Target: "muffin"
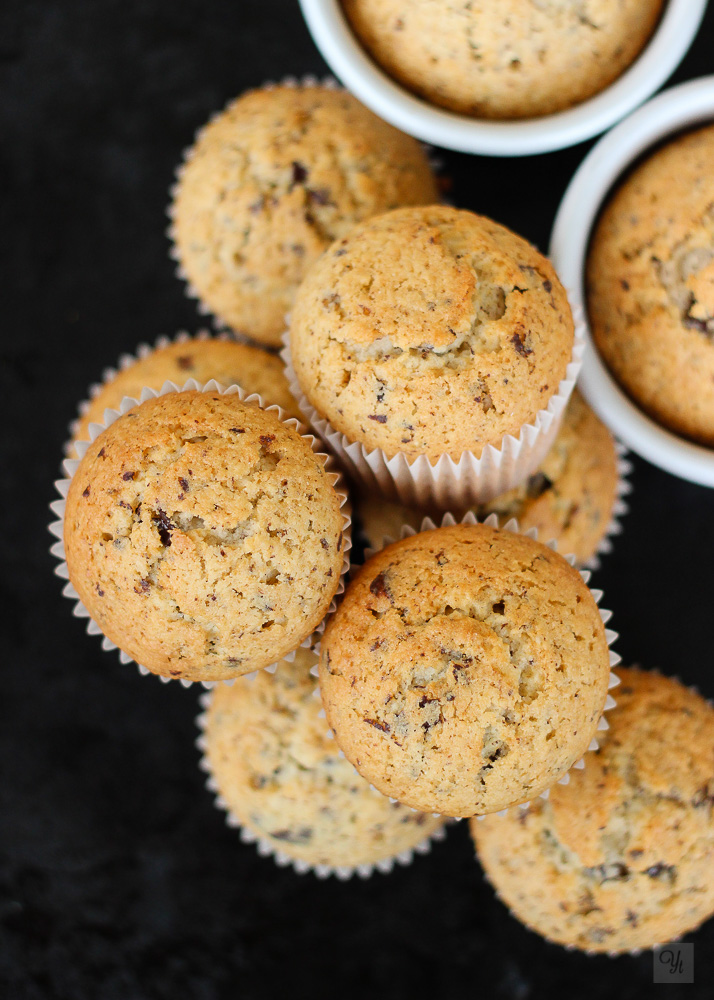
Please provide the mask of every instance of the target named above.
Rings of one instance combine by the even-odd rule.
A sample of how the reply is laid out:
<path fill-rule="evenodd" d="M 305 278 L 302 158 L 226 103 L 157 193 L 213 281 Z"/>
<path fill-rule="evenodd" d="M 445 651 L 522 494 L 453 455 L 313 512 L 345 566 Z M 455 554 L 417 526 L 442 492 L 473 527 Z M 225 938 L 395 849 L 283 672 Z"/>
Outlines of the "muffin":
<path fill-rule="evenodd" d="M 398 206 L 433 202 L 439 196 L 426 156 L 419 143 L 379 119 L 344 91 L 317 85 L 295 87 L 281 86 L 252 91 L 237 99 L 202 130 L 180 174 L 173 206 L 173 234 L 178 262 L 203 303 L 228 326 L 266 344 L 277 346 L 296 290 L 310 265 L 329 245 L 359 221 Z"/>
<path fill-rule="evenodd" d="M 290 345 L 295 374 L 309 404 L 338 431 L 367 449 L 381 449 L 389 458 L 399 453 L 411 460 L 423 455 L 433 462 L 444 453 L 457 459 L 465 451 L 478 457 L 486 445 L 500 446 L 505 435 L 518 436 L 523 425 L 533 420 L 558 390 L 573 352 L 574 328 L 567 297 L 550 263 L 525 240 L 489 219 L 446 206 L 423 206 L 396 210 L 363 223 L 335 243 L 314 265 L 300 287 L 291 316 Z"/>
<path fill-rule="evenodd" d="M 673 140 L 649 157 L 625 179 L 607 205 L 596 228 L 587 262 L 587 300 L 594 341 L 609 369 L 630 397 L 658 423 L 678 434 L 709 447 L 714 447 L 714 182 L 714 126 L 708 126 Z"/>
<path fill-rule="evenodd" d="M 303 642 L 322 620 L 338 588 L 343 562 L 343 500 L 310 443 L 271 411 L 242 402 L 238 394 L 186 391 L 151 398 L 117 419 L 89 445 L 69 485 L 64 521 L 64 546 L 69 578 L 83 604 L 103 633 L 125 653 L 152 672 L 189 681 L 228 680 L 276 662 Z"/>
<path fill-rule="evenodd" d="M 607 638 L 595 601 L 576 570 L 549 548 L 529 538 L 481 525 L 463 524 L 427 531 L 388 546 L 368 561 L 351 582 L 336 613 L 330 617 L 321 645 L 320 685 L 327 718 L 344 753 L 362 775 L 384 793 L 420 810 L 461 817 L 491 812 L 534 798 L 565 775 L 589 747 L 605 707 L 610 674 Z"/>
<path fill-rule="evenodd" d="M 462 0 L 456 3 L 445 0 L 342 0 L 344 11 L 361 44 L 385 72 L 413 93 L 433 104 L 464 115 L 489 119 L 515 119 L 532 118 L 560 111 L 584 101 L 607 87 L 634 61 L 648 41 L 659 19 L 664 0 L 588 0 L 588 4 L 566 0 Z"/>
<path fill-rule="evenodd" d="M 575 389 L 570 400 L 556 441 L 539 469 L 520 486 L 473 510 L 480 521 L 495 512 L 503 524 L 515 516 L 523 533 L 536 527 L 540 541 L 556 540 L 560 553 L 573 553 L 580 564 L 586 563 L 594 557 L 610 526 L 618 491 L 618 460 L 614 438 Z M 435 514 L 386 501 L 375 493 L 362 493 L 355 499 L 355 511 L 371 548 L 380 548 L 384 538 L 398 539 L 404 524 L 419 530 L 424 517 Z"/>
<path fill-rule="evenodd" d="M 290 392 L 282 363 L 279 358 L 267 351 L 230 340 L 217 338 L 195 338 L 177 340 L 138 357 L 114 374 L 112 378 L 97 388 L 90 401 L 81 408 L 80 416 L 73 428 L 71 454 L 75 457 L 73 442 L 89 440 L 89 423 L 103 423 L 105 409 L 117 409 L 125 396 L 138 399 L 143 388 L 148 387 L 158 391 L 167 380 L 181 386 L 191 377 L 201 384 L 214 380 L 226 387 L 237 383 L 249 394 L 258 393 L 268 405 L 278 404 L 290 417 L 302 420 L 297 404 Z"/>
<path fill-rule="evenodd" d="M 618 953 L 655 946 L 687 933 L 714 913 L 714 709 L 700 697 L 672 679 L 637 670 L 622 670 L 617 707 L 609 716 L 610 728 L 584 770 L 574 773 L 568 786 L 554 788 L 547 802 L 540 801 L 523 810 L 511 810 L 505 818 L 491 817 L 472 825 L 478 856 L 496 891 L 517 918 L 550 941 L 592 952 Z"/>
<path fill-rule="evenodd" d="M 323 719 L 319 718 L 320 703 L 315 698 L 315 680 L 308 673 L 317 656 L 304 648 L 297 652 L 294 663 L 281 663 L 273 676 L 263 673 L 253 682 L 244 680 L 231 687 L 221 686 L 212 694 L 204 725 L 204 746 L 207 766 L 226 807 L 239 823 L 265 845 L 306 867 L 352 868 L 377 865 L 418 846 L 443 826 L 443 818 L 413 812 L 376 792 L 339 753 Z"/>

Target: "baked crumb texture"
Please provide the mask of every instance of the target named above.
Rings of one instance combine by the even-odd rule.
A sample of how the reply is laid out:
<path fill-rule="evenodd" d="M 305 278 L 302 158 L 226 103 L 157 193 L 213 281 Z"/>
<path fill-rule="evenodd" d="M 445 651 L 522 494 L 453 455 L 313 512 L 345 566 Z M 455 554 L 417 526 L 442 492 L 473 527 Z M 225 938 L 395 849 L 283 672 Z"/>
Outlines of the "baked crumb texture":
<path fill-rule="evenodd" d="M 637 58 L 656 26 L 664 0 L 497 0 L 342 0 L 343 8 L 353 30 L 373 59 L 394 79 L 426 101 L 467 116 L 490 119 L 516 119 L 531 118 L 561 111 L 580 103 L 606 88 Z"/>
<path fill-rule="evenodd" d="M 714 709 L 696 693 L 655 673 L 621 668 L 617 707 L 609 714 L 610 730 L 602 736 L 599 750 L 588 756 L 585 770 L 573 773 L 568 787 L 554 787 L 548 801 L 537 801 L 524 810 L 510 810 L 505 818 L 491 817 L 471 824 L 479 858 L 498 895 L 520 921 L 551 941 L 588 951 L 618 953 L 649 948 L 676 938 L 697 927 L 714 912 Z"/>
<path fill-rule="evenodd" d="M 303 419 L 296 402 L 289 389 L 282 361 L 271 352 L 230 339 L 228 333 L 212 337 L 208 332 L 202 331 L 194 337 L 182 332 L 173 339 L 160 336 L 154 346 L 141 343 L 133 355 L 125 354 L 121 356 L 116 367 L 104 370 L 102 382 L 90 386 L 89 399 L 79 405 L 79 417 L 70 427 L 72 439 L 67 449 L 69 457 L 77 457 L 75 442 L 89 440 L 89 424 L 103 424 L 105 409 L 117 410 L 124 397 L 139 398 L 144 386 L 159 390 L 167 380 L 181 386 L 190 378 L 202 385 L 214 380 L 226 388 L 237 383 L 248 395 L 254 393 L 262 397 L 266 405 L 278 405 L 288 416 L 299 420 Z"/>
<path fill-rule="evenodd" d="M 430 838 L 443 836 L 444 818 L 415 812 L 386 798 L 369 785 L 341 754 L 324 720 L 315 681 L 309 670 L 318 660 L 313 651 L 301 648 L 292 663 L 280 662 L 273 677 L 262 671 L 253 682 L 244 677 L 232 686 L 221 685 L 204 698 L 206 711 L 198 720 L 202 731 L 198 746 L 204 752 L 203 766 L 209 775 L 209 786 L 219 794 L 217 804 L 228 811 L 228 824 L 240 827 L 242 839 L 257 843 L 260 852 L 272 854 L 279 864 L 292 864 L 300 872 L 312 869 L 320 876 L 334 874 L 341 878 L 391 870 L 395 862 L 409 864 L 415 851 L 422 854 L 429 849 Z"/>
<path fill-rule="evenodd" d="M 549 261 L 525 240 L 489 219 L 445 205 L 394 210 L 357 226 L 319 258 L 300 287 L 290 320 L 290 350 L 296 378 L 310 405 L 336 430 L 368 450 L 379 449 L 389 458 L 398 454 L 412 460 L 425 455 L 431 462 L 448 453 L 455 461 L 466 451 L 478 458 L 487 444 L 499 448 L 505 435 L 517 437 L 558 392 L 573 353 L 574 325 L 566 294 Z"/>
<path fill-rule="evenodd" d="M 190 290 L 222 324 L 263 343 L 278 346 L 296 290 L 311 264 L 330 244 L 363 219 L 398 206 L 434 202 L 440 198 L 425 152 L 419 143 L 376 117 L 347 93 L 332 86 L 275 86 L 243 94 L 200 131 L 180 170 L 172 197 L 170 234 L 181 273 L 190 283 Z"/>
<path fill-rule="evenodd" d="M 384 793 L 415 808 L 459 817 L 492 812 L 535 798 L 565 776 L 591 744 L 606 706 L 611 660 L 606 632 L 595 600 L 578 572 L 553 550 L 528 537 L 484 525 L 462 524 L 425 531 L 388 546 L 368 560 L 351 582 L 337 611 L 329 620 L 321 646 L 320 685 L 327 718 L 343 751 L 360 773 Z"/>
<path fill-rule="evenodd" d="M 649 157 L 624 180 L 607 205 L 595 231 L 587 266 L 587 302 L 594 340 L 610 370 L 631 398 L 659 423 L 678 434 L 709 447 L 714 447 L 714 278 L 714 126 L 709 126 L 675 139 Z"/>
<path fill-rule="evenodd" d="M 171 391 L 133 406 L 111 423 L 87 448 L 70 481 L 60 484 L 68 498 L 53 509 L 65 519 L 54 532 L 63 535 L 63 548 L 71 590 L 100 631 L 127 655 L 152 672 L 186 681 L 227 680 L 275 663 L 306 640 L 320 624 L 341 584 L 346 562 L 348 518 L 341 512 L 347 496 L 334 487 L 339 477 L 325 468 L 326 456 L 313 452 L 314 439 L 301 436 L 293 424 L 281 421 L 277 408 L 265 410 L 241 398 L 242 393 L 213 391 L 210 384 L 204 390 Z"/>

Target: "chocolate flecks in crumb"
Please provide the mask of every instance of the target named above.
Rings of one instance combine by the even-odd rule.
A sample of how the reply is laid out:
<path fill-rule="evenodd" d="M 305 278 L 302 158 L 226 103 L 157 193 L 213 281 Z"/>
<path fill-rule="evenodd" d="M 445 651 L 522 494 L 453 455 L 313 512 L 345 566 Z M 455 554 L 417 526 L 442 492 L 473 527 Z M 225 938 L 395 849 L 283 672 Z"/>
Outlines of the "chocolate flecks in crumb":
<path fill-rule="evenodd" d="M 232 427 L 233 428 L 229 428 L 229 431 L 233 433 L 240 434 L 246 433 L 244 428 Z"/>
<path fill-rule="evenodd" d="M 179 483 L 184 492 L 188 491 L 190 487 L 189 482 L 185 477 L 179 477 Z"/>
<path fill-rule="evenodd" d="M 668 880 L 673 883 L 676 878 L 676 867 L 671 865 L 667 865 L 663 863 L 657 863 L 647 869 L 645 873 L 651 878 L 657 879 Z"/>
<path fill-rule="evenodd" d="M 620 282 L 621 286 L 623 290 L 628 291 L 630 290 L 630 286 L 629 282 L 625 279 L 621 279 Z"/>
<path fill-rule="evenodd" d="M 388 724 L 375 719 L 365 718 L 363 721 L 373 727 L 385 733 L 389 733 L 390 729 Z"/>
<path fill-rule="evenodd" d="M 157 527 L 162 545 L 168 548 L 171 544 L 171 532 L 175 527 L 170 520 L 164 511 L 160 510 L 153 516 L 152 521 Z"/>
<path fill-rule="evenodd" d="M 320 188 L 318 189 L 312 189 L 308 191 L 308 196 L 310 200 L 319 205 L 324 206 L 332 204 L 330 197 L 330 191 L 326 188 Z"/>
<path fill-rule="evenodd" d="M 88 485 L 85 489 L 82 494 L 82 496 L 86 498 L 90 495 L 90 486 Z"/>
<path fill-rule="evenodd" d="M 127 471 L 122 474 L 122 480 L 127 481 L 132 481 L 135 477 L 136 473 L 132 471 Z"/>
<path fill-rule="evenodd" d="M 292 181 L 293 185 L 300 184 L 306 180 L 308 176 L 308 170 L 303 164 L 297 161 L 292 161 Z"/>
<path fill-rule="evenodd" d="M 195 366 L 192 355 L 184 355 L 186 356 L 181 356 L 176 359 L 178 367 L 182 370 L 193 370 Z"/>
<path fill-rule="evenodd" d="M 95 588 L 97 593 L 102 598 L 105 594 L 104 589 L 103 591 L 100 587 L 97 583 Z"/>
<path fill-rule="evenodd" d="M 526 346 L 523 336 L 516 331 L 512 336 L 511 340 L 517 353 L 524 357 L 527 357 L 533 353 L 532 349 Z"/>
<path fill-rule="evenodd" d="M 552 284 L 550 280 L 546 279 L 542 282 L 542 286 L 544 290 L 549 294 L 552 290 Z"/>
<path fill-rule="evenodd" d="M 322 548 L 328 551 L 329 547 L 329 543 L 327 539 L 323 537 L 320 540 Z"/>
<path fill-rule="evenodd" d="M 261 435 L 259 439 L 262 445 L 267 449 L 271 443 L 275 440 L 275 435 L 269 434 Z"/>
<path fill-rule="evenodd" d="M 526 485 L 526 491 L 529 499 L 536 499 L 542 495 L 553 486 L 553 482 L 543 472 L 536 472 L 528 478 Z"/>
<path fill-rule="evenodd" d="M 311 840 L 313 832 L 311 828 L 302 828 L 294 831 L 288 829 L 273 831 L 269 832 L 269 836 L 277 840 L 289 843 L 298 844 L 303 844 L 307 843 Z"/>
<path fill-rule="evenodd" d="M 386 576 L 384 571 L 378 574 L 370 583 L 370 592 L 376 597 L 384 597 L 393 603 L 393 598 L 386 582 Z"/>
<path fill-rule="evenodd" d="M 134 586 L 135 593 L 140 594 L 145 594 L 149 592 L 150 586 L 150 582 L 146 579 L 141 579 L 138 584 Z"/>
<path fill-rule="evenodd" d="M 702 788 L 698 789 L 692 801 L 693 806 L 696 808 L 706 805 L 710 806 L 714 805 L 714 785 L 707 783 Z"/>
<path fill-rule="evenodd" d="M 386 424 L 387 420 L 387 415 L 381 414 L 369 414 L 368 419 L 375 421 L 382 424 Z"/>

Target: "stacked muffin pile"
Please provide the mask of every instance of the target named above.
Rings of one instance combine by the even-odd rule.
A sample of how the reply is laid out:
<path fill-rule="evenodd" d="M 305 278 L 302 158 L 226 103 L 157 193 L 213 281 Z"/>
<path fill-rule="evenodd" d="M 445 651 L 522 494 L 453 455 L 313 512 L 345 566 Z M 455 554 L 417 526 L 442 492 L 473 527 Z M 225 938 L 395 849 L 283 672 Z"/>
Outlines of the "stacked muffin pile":
<path fill-rule="evenodd" d="M 582 346 L 566 295 L 550 263 L 525 240 L 490 219 L 438 203 L 438 186 L 422 149 L 333 87 L 311 84 L 267 88 L 245 95 L 207 126 L 188 155 L 174 193 L 171 234 L 183 274 L 205 308 L 230 327 L 233 335 L 181 337 L 129 355 L 96 386 L 74 429 L 55 532 L 67 592 L 103 642 L 162 678 L 212 686 L 199 721 L 208 782 L 244 839 L 301 871 L 367 875 L 428 848 L 449 817 L 487 817 L 473 831 L 489 877 L 516 915 L 554 941 L 615 952 L 648 945 L 696 925 L 714 909 L 712 894 L 695 891 L 714 850 L 711 710 L 700 698 L 657 676 L 627 672 L 626 696 L 615 710 L 612 639 L 583 565 L 602 550 L 621 502 L 623 468 L 611 436 L 573 389 Z M 344 587 L 352 540 L 347 481 L 354 510 L 373 550 Z M 697 720 L 696 739 L 682 740 L 683 716 Z M 308 422 L 332 454 L 322 454 Z M 663 725 L 673 703 L 681 715 Z M 283 339 L 285 365 L 273 352 Z"/>

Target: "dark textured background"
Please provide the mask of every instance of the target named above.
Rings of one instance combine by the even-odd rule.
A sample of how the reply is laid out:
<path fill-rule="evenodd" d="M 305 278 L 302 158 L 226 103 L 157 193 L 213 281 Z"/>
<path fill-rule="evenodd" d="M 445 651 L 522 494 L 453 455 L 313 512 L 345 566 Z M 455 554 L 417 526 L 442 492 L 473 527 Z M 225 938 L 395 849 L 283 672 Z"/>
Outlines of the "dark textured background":
<path fill-rule="evenodd" d="M 0 162 L 3 331 L 1 374 L 2 499 L 0 606 L 6 615 L 0 694 L 0 996 L 18 1000 L 133 1000 L 336 995 L 340 996 L 537 998 L 564 997 L 711 997 L 714 983 L 714 921 L 695 935 L 696 986 L 652 987 L 652 955 L 614 960 L 567 953 L 521 928 L 494 899 L 474 861 L 465 823 L 455 827 L 431 855 L 389 876 L 343 884 L 281 870 L 238 841 L 204 790 L 193 743 L 197 692 L 141 676 L 86 636 L 53 576 L 46 522 L 66 426 L 87 387 L 121 351 L 182 327 L 195 332 L 201 321 L 174 276 L 164 232 L 166 192 L 182 150 L 208 115 L 245 88 L 287 74 L 325 71 L 293 0 L 93 0 L 7 4 L 0 30 Z M 662 668 L 712 695 L 712 493 L 677 480 L 637 460 L 631 511 L 621 540 L 593 582 L 605 589 L 624 660 Z M 546 156 L 510 161 L 445 154 L 456 204 L 490 214 L 546 248 L 556 206 L 586 146 Z M 710 10 L 699 37 L 675 79 L 681 80 L 713 71 L 714 10 Z"/>

